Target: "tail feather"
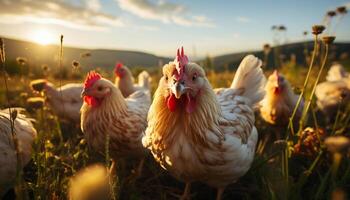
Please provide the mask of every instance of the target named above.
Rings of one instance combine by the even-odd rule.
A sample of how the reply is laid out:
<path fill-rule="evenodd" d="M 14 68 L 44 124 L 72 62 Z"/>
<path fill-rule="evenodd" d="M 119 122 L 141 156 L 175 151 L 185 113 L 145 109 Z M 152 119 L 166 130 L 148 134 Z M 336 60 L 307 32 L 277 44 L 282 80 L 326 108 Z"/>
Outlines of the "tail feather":
<path fill-rule="evenodd" d="M 142 71 L 138 76 L 138 84 L 139 86 L 149 90 L 150 88 L 150 86 L 151 78 L 148 72 L 146 71 Z"/>
<path fill-rule="evenodd" d="M 251 100 L 251 106 L 254 106 L 264 98 L 265 92 L 264 88 L 266 83 L 266 78 L 263 73 L 262 68 L 261 70 L 262 61 L 256 57 L 252 55 L 248 55 L 243 59 L 238 68 L 231 86 L 231 88 L 244 90 L 242 96 L 244 96 Z"/>

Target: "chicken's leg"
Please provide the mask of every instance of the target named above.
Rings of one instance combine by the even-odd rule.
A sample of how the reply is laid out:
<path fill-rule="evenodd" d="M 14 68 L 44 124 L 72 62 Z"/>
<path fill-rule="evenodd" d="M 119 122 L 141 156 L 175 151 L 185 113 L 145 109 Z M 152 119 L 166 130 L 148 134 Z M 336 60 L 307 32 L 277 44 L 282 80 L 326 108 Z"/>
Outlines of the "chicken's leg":
<path fill-rule="evenodd" d="M 217 195 L 216 200 L 221 200 L 222 198 L 222 196 L 224 192 L 224 188 L 218 188 L 217 193 Z"/>
<path fill-rule="evenodd" d="M 190 194 L 189 196 L 191 184 L 190 182 L 187 182 L 185 188 L 184 192 L 180 199 L 182 200 L 186 200 L 190 199 Z"/>

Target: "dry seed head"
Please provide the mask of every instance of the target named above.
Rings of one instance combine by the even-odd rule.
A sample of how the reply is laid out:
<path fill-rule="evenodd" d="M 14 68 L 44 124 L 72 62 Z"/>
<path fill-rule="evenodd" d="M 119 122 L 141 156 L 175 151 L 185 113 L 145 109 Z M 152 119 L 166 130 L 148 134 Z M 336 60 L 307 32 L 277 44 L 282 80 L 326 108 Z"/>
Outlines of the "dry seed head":
<path fill-rule="evenodd" d="M 84 52 L 86 53 L 81 53 L 80 56 L 82 58 L 90 57 L 91 55 L 91 53 L 89 52 Z"/>
<path fill-rule="evenodd" d="M 347 8 L 344 6 L 339 7 L 337 8 L 337 12 L 341 14 L 346 14 L 347 12 Z"/>
<path fill-rule="evenodd" d="M 28 93 L 24 92 L 22 92 L 21 91 L 20 96 L 22 99 L 26 99 L 28 97 Z"/>
<path fill-rule="evenodd" d="M 284 25 L 280 25 L 278 28 L 279 31 L 286 31 L 287 29 Z"/>
<path fill-rule="evenodd" d="M 39 92 L 43 91 L 46 85 L 47 81 L 44 79 L 36 79 L 38 80 L 34 80 L 30 82 L 30 87 L 35 91 Z"/>
<path fill-rule="evenodd" d="M 334 11 L 328 11 L 327 14 L 327 16 L 332 17 L 336 16 L 336 12 Z"/>
<path fill-rule="evenodd" d="M 21 65 L 25 65 L 27 62 L 28 61 L 27 58 L 23 57 L 17 57 L 16 59 L 17 63 Z"/>
<path fill-rule="evenodd" d="M 80 63 L 78 61 L 74 60 L 72 62 L 72 67 L 75 68 L 76 68 L 80 67 Z"/>
<path fill-rule="evenodd" d="M 336 37 L 334 36 L 324 36 L 323 38 L 322 36 L 322 41 L 326 44 L 328 45 L 334 42 L 334 41 Z"/>
<path fill-rule="evenodd" d="M 17 110 L 13 110 L 12 112 L 11 110 L 11 118 L 13 121 L 17 118 L 18 112 Z"/>
<path fill-rule="evenodd" d="M 325 29 L 325 26 L 321 25 L 315 25 L 313 26 L 312 27 L 312 32 L 314 35 L 318 35 L 322 33 Z"/>
<path fill-rule="evenodd" d="M 44 99 L 40 97 L 31 97 L 27 99 L 27 103 L 30 108 L 35 109 L 39 109 L 43 107 L 44 105 Z"/>
<path fill-rule="evenodd" d="M 304 31 L 303 34 L 305 37 L 308 33 L 308 31 Z"/>
<path fill-rule="evenodd" d="M 271 48 L 271 46 L 267 43 L 263 45 L 263 48 L 264 54 L 268 54 L 270 52 Z"/>
<path fill-rule="evenodd" d="M 47 70 L 48 72 L 49 68 L 47 64 L 43 64 L 45 65 L 42 65 L 42 70 L 46 72 Z"/>

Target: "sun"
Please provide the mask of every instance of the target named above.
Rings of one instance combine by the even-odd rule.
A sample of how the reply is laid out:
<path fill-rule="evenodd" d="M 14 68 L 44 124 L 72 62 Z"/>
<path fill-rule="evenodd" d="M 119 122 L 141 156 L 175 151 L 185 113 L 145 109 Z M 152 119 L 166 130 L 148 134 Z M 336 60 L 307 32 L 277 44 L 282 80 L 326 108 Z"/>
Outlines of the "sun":
<path fill-rule="evenodd" d="M 37 30 L 37 31 L 33 33 L 33 38 L 34 36 L 33 40 L 37 43 L 42 45 L 46 45 L 51 44 L 54 42 L 54 38 L 52 34 L 52 32 L 51 34 L 48 30 L 42 29 L 41 30 Z"/>

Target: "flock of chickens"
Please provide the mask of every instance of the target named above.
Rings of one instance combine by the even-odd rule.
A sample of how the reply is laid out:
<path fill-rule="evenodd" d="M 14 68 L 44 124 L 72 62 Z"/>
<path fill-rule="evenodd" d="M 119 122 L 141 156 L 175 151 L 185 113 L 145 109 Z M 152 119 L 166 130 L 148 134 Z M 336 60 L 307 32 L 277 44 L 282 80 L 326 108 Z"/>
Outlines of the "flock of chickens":
<path fill-rule="evenodd" d="M 32 88 L 39 91 L 43 90 L 46 94 L 47 103 L 58 116 L 81 124 L 81 129 L 89 145 L 98 151 L 105 153 L 107 136 L 110 155 L 113 161 L 122 157 L 134 157 L 141 160 L 137 172 L 141 173 L 144 158 L 151 152 L 155 160 L 176 178 L 186 183 L 183 199 L 189 198 L 191 182 L 200 181 L 218 189 L 217 199 L 221 199 L 224 190 L 227 185 L 236 181 L 248 171 L 254 158 L 259 133 L 255 125 L 255 111 L 260 109 L 260 115 L 267 123 L 278 126 L 286 126 L 300 95 L 295 94 L 287 80 L 276 70 L 266 79 L 261 68 L 262 62 L 257 58 L 251 55 L 246 56 L 240 64 L 230 87 L 213 89 L 202 67 L 195 63 L 190 62 L 183 49 L 177 51 L 176 59 L 163 67 L 163 73 L 152 101 L 150 90 L 150 75 L 144 71 L 138 77 L 138 84 L 135 84 L 130 70 L 122 64 L 117 64 L 115 68 L 115 84 L 93 71 L 89 72 L 83 84 L 68 84 L 56 89 L 53 84 L 45 80 L 36 80 L 31 83 Z M 11 117 L 8 110 L 1 110 L 0 115 L 0 163 L 8 163 L 0 166 L 0 196 L 13 186 L 16 175 L 17 157 L 12 132 L 16 134 L 19 146 L 20 166 L 25 166 L 31 158 L 31 145 L 36 135 L 32 120 L 20 113 L 21 109 L 17 109 L 18 114 L 14 119 L 14 131 L 11 130 Z M 340 97 L 348 100 L 350 96 L 350 77 L 340 64 L 332 66 L 328 73 L 327 81 L 319 84 L 316 90 L 317 104 L 323 112 L 333 112 L 338 105 Z M 303 108 L 302 102 L 297 110 L 295 121 L 300 118 Z"/>

